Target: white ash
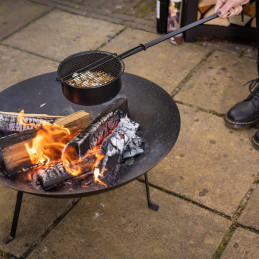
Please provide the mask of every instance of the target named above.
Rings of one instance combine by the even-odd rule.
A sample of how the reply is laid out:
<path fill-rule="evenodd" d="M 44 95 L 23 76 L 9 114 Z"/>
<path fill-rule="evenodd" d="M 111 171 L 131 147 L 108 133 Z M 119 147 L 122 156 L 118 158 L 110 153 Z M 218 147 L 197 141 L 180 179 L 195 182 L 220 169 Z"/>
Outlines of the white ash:
<path fill-rule="evenodd" d="M 116 155 L 122 155 L 121 158 L 126 158 L 131 157 L 144 152 L 144 150 L 140 147 L 142 143 L 142 139 L 135 134 L 139 127 L 139 124 L 131 120 L 127 116 L 121 119 L 118 125 L 114 131 L 107 137 L 106 137 L 101 146 L 101 151 L 105 154 L 105 158 L 103 160 L 102 167 L 102 171 L 103 171 L 109 158 Z"/>
<path fill-rule="evenodd" d="M 144 153 L 144 151 L 142 147 L 142 139 L 139 137 L 137 136 L 131 140 L 126 147 L 122 155 L 123 160 L 124 159 L 135 156 L 139 154 Z"/>

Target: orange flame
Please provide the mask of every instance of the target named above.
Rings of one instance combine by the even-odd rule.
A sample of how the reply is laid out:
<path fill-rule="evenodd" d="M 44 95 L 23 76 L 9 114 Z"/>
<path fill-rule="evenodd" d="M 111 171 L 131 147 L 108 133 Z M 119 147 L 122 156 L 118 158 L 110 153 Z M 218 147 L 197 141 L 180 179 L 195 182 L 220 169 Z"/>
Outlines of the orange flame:
<path fill-rule="evenodd" d="M 18 123 L 22 124 L 20 125 L 32 126 L 36 128 L 42 124 L 42 122 L 40 119 L 39 124 L 32 123 L 26 122 L 24 120 L 24 116 L 23 118 L 24 112 L 24 110 L 22 109 L 19 114 L 18 117 Z"/>
<path fill-rule="evenodd" d="M 63 165 L 68 172 L 69 173 L 74 176 L 77 176 L 83 173 L 86 169 L 90 170 L 94 172 L 94 177 L 95 181 L 103 185 L 108 186 L 103 182 L 101 181 L 99 177 L 102 176 L 102 172 L 97 168 L 104 156 L 100 151 L 100 144 L 91 150 L 88 150 L 85 156 L 81 160 L 79 157 L 74 147 L 68 146 L 65 153 L 61 153 L 64 147 L 78 132 L 71 134 L 69 130 L 65 127 L 54 124 L 49 123 L 45 121 L 41 121 L 37 124 L 25 122 L 23 117 L 24 113 L 23 109 L 18 116 L 18 122 L 23 125 L 29 125 L 35 127 L 37 131 L 36 137 L 32 141 L 31 147 L 27 142 L 25 145 L 27 151 L 30 157 L 32 164 L 39 166 L 35 169 L 46 166 L 50 165 L 56 161 L 62 161 Z M 90 156 L 95 157 L 95 162 L 90 164 L 86 162 Z"/>
<path fill-rule="evenodd" d="M 99 179 L 99 177 L 101 174 L 100 173 L 100 169 L 99 168 L 95 168 L 94 171 L 94 176 L 95 182 L 99 182 L 101 184 L 107 186 L 106 184 Z"/>
<path fill-rule="evenodd" d="M 36 137 L 32 141 L 31 147 L 27 142 L 25 145 L 27 151 L 33 164 L 46 165 L 51 164 L 49 163 L 54 161 L 61 158 L 62 150 L 65 145 L 73 136 L 71 136 L 69 129 L 62 126 L 56 124 L 52 124 L 45 121 L 40 121 L 39 124 L 29 123 L 25 122 L 23 117 L 24 111 L 23 109 L 18 116 L 18 122 L 22 125 L 29 125 L 35 127 L 37 131 Z"/>

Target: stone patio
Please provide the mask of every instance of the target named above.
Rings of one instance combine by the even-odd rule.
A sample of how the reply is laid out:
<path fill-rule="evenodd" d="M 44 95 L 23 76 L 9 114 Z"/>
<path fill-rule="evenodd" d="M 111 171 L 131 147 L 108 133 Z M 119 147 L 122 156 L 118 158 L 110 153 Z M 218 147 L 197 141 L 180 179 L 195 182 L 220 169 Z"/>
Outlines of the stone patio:
<path fill-rule="evenodd" d="M 258 258 L 259 250 L 259 173 L 258 168 L 259 160 L 258 151 L 251 146 L 250 139 L 257 129 L 234 130 L 225 126 L 222 116 L 234 104 L 248 95 L 248 86 L 241 86 L 246 82 L 257 77 L 254 45 L 239 45 L 217 40 L 216 45 L 210 42 L 194 43 L 185 43 L 176 47 L 166 41 L 144 52 L 125 59 L 126 71 L 148 79 L 159 85 L 171 95 L 177 103 L 181 116 L 181 131 L 175 146 L 165 159 L 149 172 L 151 199 L 160 206 L 158 212 L 150 211 L 146 205 L 145 186 L 142 178 L 111 192 L 80 199 L 48 199 L 24 194 L 19 224 L 15 240 L 7 245 L 0 241 L 0 258 L 178 258 Z M 1 62 L 0 79 L 0 87 L 1 91 L 18 82 L 40 74 L 55 71 L 60 61 L 69 55 L 85 50 L 98 49 L 119 53 L 159 37 L 155 30 L 155 1 L 147 0 L 115 0 L 111 1 L 61 0 L 2 0 L 0 4 L 0 58 Z M 17 191 L 0 185 L 0 233 L 1 239 L 9 234 Z"/>

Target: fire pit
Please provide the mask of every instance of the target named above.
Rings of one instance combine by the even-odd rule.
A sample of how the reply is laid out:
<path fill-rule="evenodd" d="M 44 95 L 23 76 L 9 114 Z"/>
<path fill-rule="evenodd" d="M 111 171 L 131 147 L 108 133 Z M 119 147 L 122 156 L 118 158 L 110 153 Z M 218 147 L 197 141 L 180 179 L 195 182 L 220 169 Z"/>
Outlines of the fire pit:
<path fill-rule="evenodd" d="M 67 190 L 45 191 L 41 189 L 35 189 L 32 185 L 18 180 L 12 181 L 0 174 L 0 183 L 12 188 L 18 190 L 17 200 L 11 233 L 4 241 L 8 243 L 14 238 L 17 225 L 23 192 L 35 195 L 50 197 L 58 197 L 63 198 L 93 195 L 101 192 L 108 191 L 127 183 L 145 174 L 147 192 L 148 204 L 150 208 L 157 210 L 157 206 L 151 203 L 149 194 L 147 172 L 162 160 L 172 148 L 178 136 L 180 127 L 180 116 L 176 105 L 172 99 L 165 91 L 155 84 L 147 80 L 137 76 L 125 73 L 122 77 L 122 87 L 120 92 L 116 98 L 127 98 L 128 104 L 131 117 L 135 122 L 139 123 L 142 130 L 142 138 L 146 146 L 145 154 L 138 156 L 132 165 L 126 165 L 121 167 L 119 177 L 115 185 L 105 188 L 97 188 L 93 187 L 85 188 L 78 187 L 72 190 Z M 0 111 L 18 112 L 22 109 L 29 113 L 33 113 L 59 115 L 67 115 L 83 109 L 91 114 L 93 119 L 99 114 L 114 100 L 95 106 L 81 106 L 71 103 L 65 99 L 56 81 L 56 73 L 53 72 L 32 78 L 17 84 L 0 93 Z"/>

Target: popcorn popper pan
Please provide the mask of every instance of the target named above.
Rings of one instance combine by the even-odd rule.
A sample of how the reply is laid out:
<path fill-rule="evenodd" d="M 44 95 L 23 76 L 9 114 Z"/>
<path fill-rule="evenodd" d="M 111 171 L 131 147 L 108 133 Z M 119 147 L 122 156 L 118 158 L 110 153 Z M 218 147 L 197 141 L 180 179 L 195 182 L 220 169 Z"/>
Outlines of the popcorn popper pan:
<path fill-rule="evenodd" d="M 156 39 L 145 44 L 141 44 L 133 48 L 118 55 L 116 53 L 112 53 L 101 51 L 86 51 L 71 55 L 62 61 L 59 66 L 57 72 L 57 79 L 61 84 L 62 90 L 65 97 L 70 101 L 77 104 L 89 106 L 92 105 L 97 105 L 108 101 L 115 97 L 119 92 L 121 88 L 121 75 L 123 74 L 125 66 L 122 60 L 137 53 L 155 45 L 179 34 L 215 18 L 217 18 L 217 13 L 197 21 L 190 24 Z"/>

